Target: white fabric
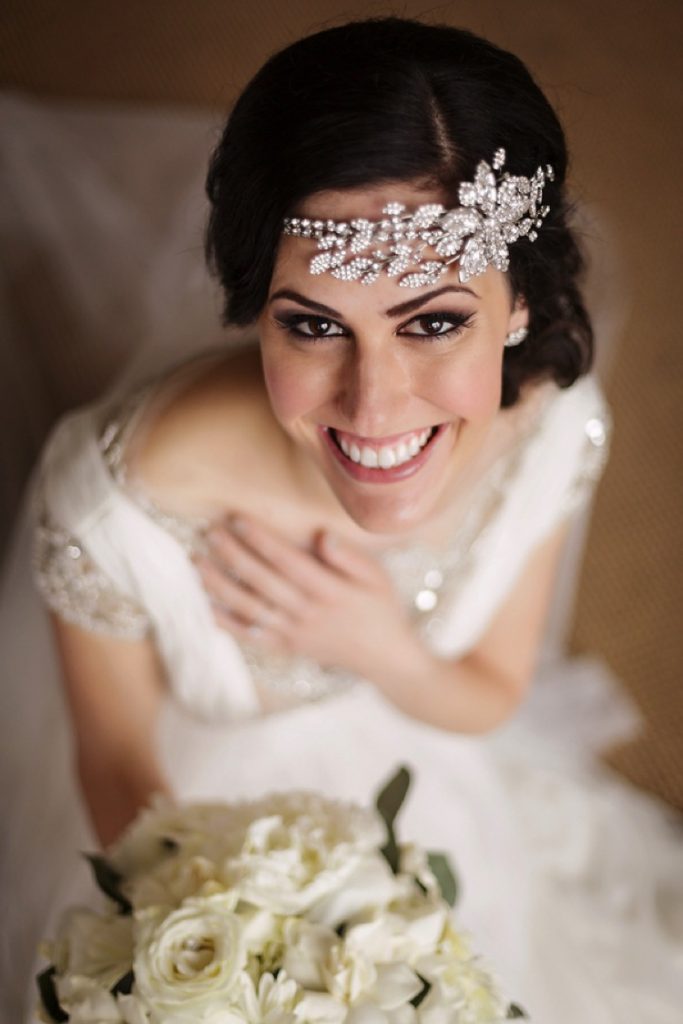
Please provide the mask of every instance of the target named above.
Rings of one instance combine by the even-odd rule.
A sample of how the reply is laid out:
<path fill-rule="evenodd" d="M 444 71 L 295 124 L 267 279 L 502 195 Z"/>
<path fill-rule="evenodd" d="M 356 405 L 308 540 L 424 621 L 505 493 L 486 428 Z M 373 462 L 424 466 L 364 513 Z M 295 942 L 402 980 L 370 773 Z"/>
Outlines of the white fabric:
<path fill-rule="evenodd" d="M 87 538 L 95 556 L 123 589 L 139 596 L 152 614 L 170 667 L 174 699 L 165 707 L 158 738 L 162 758 L 182 797 L 247 796 L 275 786 L 310 785 L 333 794 L 364 801 L 401 760 L 413 765 L 417 784 L 401 823 L 405 835 L 451 851 L 464 885 L 459 916 L 498 967 L 514 997 L 526 1004 L 540 1024 L 681 1024 L 683 1000 L 683 839 L 668 823 L 665 810 L 597 767 L 592 754 L 633 724 L 604 669 L 588 661 L 546 667 L 522 713 L 495 737 L 467 739 L 439 733 L 403 717 L 363 686 L 331 700 L 267 718 L 247 718 L 255 702 L 240 653 L 226 638 L 211 632 L 202 596 L 180 548 L 110 483 L 94 447 L 91 411 L 69 419 L 54 439 L 52 464 L 66 474 L 48 484 L 54 508 Z M 202 178 L 218 118 L 175 112 L 136 112 L 3 99 L 2 225 L 8 245 L 3 291 L 14 295 L 0 347 L 7 421 L 2 473 L 14 491 L 52 411 L 96 393 L 134 350 L 136 358 L 122 368 L 129 382 L 171 364 L 217 336 L 218 302 L 201 267 Z M 0 1020 L 15 1023 L 31 1017 L 23 1007 L 37 941 L 67 902 L 88 898 L 93 888 L 77 851 L 95 848 L 70 767 L 71 739 L 47 617 L 29 579 L 31 515 L 27 510 L 15 538 L 0 592 L 2 828 L 2 960 Z M 510 492 L 475 573 L 465 581 L 442 642 L 455 652 L 473 643 L 516 574 L 530 543 L 562 512 L 571 459 L 577 469 L 583 437 L 581 428 L 563 438 L 561 459 L 529 462 L 525 487 Z M 594 392 L 589 382 L 562 395 L 565 409 L 585 403 L 564 421 L 579 428 Z M 523 529 L 508 535 L 502 525 L 520 515 Z M 186 709 L 210 718 L 220 713 L 222 724 L 198 721 Z M 601 285 L 599 305 L 609 310 Z"/>
<path fill-rule="evenodd" d="M 66 416 L 53 433 L 42 460 L 42 492 L 50 517 L 80 543 L 121 594 L 132 599 L 148 612 L 175 696 L 194 713 L 206 718 L 238 719 L 257 710 L 247 667 L 235 642 L 215 627 L 210 605 L 184 548 L 116 483 L 105 463 L 97 439 L 106 416 L 106 402 Z M 472 548 L 462 552 L 462 569 L 456 573 L 455 586 L 445 586 L 446 595 L 429 635 L 434 646 L 442 655 L 455 656 L 473 648 L 512 586 L 536 545 L 591 492 L 592 482 L 587 478 L 602 455 L 588 442 L 584 424 L 596 417 L 607 418 L 604 401 L 594 381 L 587 377 L 565 392 L 548 385 L 530 437 L 523 436 L 494 466 L 489 478 L 479 486 L 462 529 L 468 537 L 474 525 Z M 492 499 L 500 502 L 492 519 L 479 532 L 478 521 Z"/>
<path fill-rule="evenodd" d="M 683 1003 L 683 882 L 678 868 L 683 846 L 660 807 L 597 767 L 589 752 L 605 738 L 585 728 L 598 715 L 621 710 L 590 666 L 556 668 L 537 684 L 537 695 L 513 724 L 488 739 L 450 735 L 405 718 L 364 683 L 337 697 L 266 717 L 254 716 L 256 699 L 237 647 L 214 626 L 184 549 L 121 490 L 104 467 L 95 436 L 96 409 L 72 414 L 55 432 L 45 455 L 44 485 L 50 511 L 84 542 L 89 553 L 124 592 L 141 601 L 153 619 L 174 692 L 163 712 L 158 739 L 161 759 L 180 797 L 245 797 L 278 787 L 307 786 L 346 798 L 366 801 L 400 761 L 412 766 L 417 784 L 401 823 L 404 836 L 451 853 L 463 885 L 458 918 L 492 960 L 510 993 L 545 1024 L 678 1024 Z M 5 954 L 7 1017 L 17 1021 L 33 947 L 67 901 L 92 899 L 92 886 L 74 851 L 93 847 L 69 766 L 68 731 L 49 634 L 26 574 L 26 536 L 11 566 L 3 598 L 3 645 L 9 668 L 6 686 L 11 733 L 2 742 L 9 796 L 3 813 L 8 835 L 2 873 L 11 883 Z M 584 423 L 601 402 L 594 384 L 588 380 L 549 401 L 493 520 L 478 539 L 476 553 L 444 630 L 452 650 L 465 650 L 480 634 L 512 584 L 532 545 L 567 512 L 585 454 Z M 582 676 L 597 695 L 577 711 L 577 687 Z"/>

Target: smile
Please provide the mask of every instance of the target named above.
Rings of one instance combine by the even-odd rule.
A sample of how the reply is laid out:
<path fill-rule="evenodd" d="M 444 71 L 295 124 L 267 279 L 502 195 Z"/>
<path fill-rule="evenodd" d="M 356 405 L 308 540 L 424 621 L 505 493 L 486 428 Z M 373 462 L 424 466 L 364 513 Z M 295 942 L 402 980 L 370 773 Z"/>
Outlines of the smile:
<path fill-rule="evenodd" d="M 321 428 L 327 444 L 336 459 L 352 477 L 365 482 L 389 482 L 406 477 L 417 471 L 429 457 L 434 441 L 446 427 L 441 425 L 383 438 L 366 438 L 329 427 Z"/>
<path fill-rule="evenodd" d="M 407 462 L 414 458 L 427 443 L 432 435 L 434 427 L 404 435 L 397 443 L 389 444 L 381 444 L 339 431 L 332 431 L 333 437 L 345 455 L 353 462 L 369 468 L 379 468 L 383 470 L 387 470 Z"/>

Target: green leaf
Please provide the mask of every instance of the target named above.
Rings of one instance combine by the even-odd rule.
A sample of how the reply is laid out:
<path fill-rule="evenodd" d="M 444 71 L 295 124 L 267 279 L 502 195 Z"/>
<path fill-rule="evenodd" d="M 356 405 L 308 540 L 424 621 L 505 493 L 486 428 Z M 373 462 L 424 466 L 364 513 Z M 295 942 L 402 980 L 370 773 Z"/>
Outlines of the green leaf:
<path fill-rule="evenodd" d="M 376 807 L 386 824 L 389 831 L 393 832 L 394 823 L 408 792 L 411 780 L 409 769 L 402 765 L 396 773 L 379 793 L 376 799 Z"/>
<path fill-rule="evenodd" d="M 123 877 L 104 857 L 98 854 L 84 854 L 91 866 L 95 880 L 100 890 L 118 905 L 120 914 L 130 915 L 133 909 L 132 905 L 120 888 Z"/>
<path fill-rule="evenodd" d="M 127 995 L 131 994 L 135 979 L 133 970 L 131 969 L 122 976 L 114 985 L 110 990 L 112 995 L 122 994 Z"/>
<path fill-rule="evenodd" d="M 411 780 L 410 771 L 403 765 L 379 793 L 376 799 L 376 807 L 387 828 L 387 843 L 381 850 L 393 873 L 397 874 L 399 870 L 400 853 L 394 829 L 394 824 L 409 789 Z"/>
<path fill-rule="evenodd" d="M 458 893 L 458 886 L 455 874 L 446 855 L 442 853 L 434 852 L 428 853 L 428 863 L 431 870 L 437 880 L 443 898 L 449 906 L 453 907 L 456 901 Z"/>
<path fill-rule="evenodd" d="M 417 975 L 419 979 L 423 984 L 422 990 L 410 1001 L 411 1005 L 417 1008 L 422 1003 L 429 993 L 432 987 L 431 983 L 421 975 L 418 973 Z"/>
<path fill-rule="evenodd" d="M 64 1011 L 59 1002 L 54 981 L 56 973 L 56 969 L 52 964 L 39 974 L 36 979 L 42 1004 L 46 1012 L 55 1024 L 60 1024 L 69 1020 L 69 1015 Z"/>
<path fill-rule="evenodd" d="M 525 1010 L 515 1003 L 511 1003 L 507 1011 L 507 1019 L 529 1019 L 528 1015 Z"/>

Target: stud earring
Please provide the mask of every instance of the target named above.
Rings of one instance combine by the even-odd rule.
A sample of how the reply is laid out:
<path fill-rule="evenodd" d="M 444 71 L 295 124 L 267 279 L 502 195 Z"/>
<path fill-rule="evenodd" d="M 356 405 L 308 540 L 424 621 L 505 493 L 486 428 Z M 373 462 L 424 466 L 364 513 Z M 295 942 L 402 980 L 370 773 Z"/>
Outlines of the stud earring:
<path fill-rule="evenodd" d="M 513 347 L 518 345 L 524 341 L 528 334 L 528 328 L 524 326 L 508 333 L 505 342 L 505 347 Z"/>

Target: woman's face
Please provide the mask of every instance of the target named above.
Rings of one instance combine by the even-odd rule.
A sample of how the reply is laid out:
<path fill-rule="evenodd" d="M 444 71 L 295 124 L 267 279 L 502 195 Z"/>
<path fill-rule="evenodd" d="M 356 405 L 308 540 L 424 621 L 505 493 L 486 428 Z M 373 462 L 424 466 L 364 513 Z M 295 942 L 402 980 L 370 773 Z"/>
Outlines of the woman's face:
<path fill-rule="evenodd" d="M 348 515 L 363 529 L 376 533 L 397 534 L 420 524 L 442 508 L 455 491 L 459 475 L 482 446 L 499 409 L 503 350 L 506 333 L 527 323 L 526 309 L 514 309 L 506 276 L 492 268 L 462 285 L 453 264 L 435 285 L 410 290 L 383 274 L 370 286 L 309 274 L 309 261 L 318 250 L 310 240 L 283 235 L 266 304 L 259 325 L 265 380 L 274 414 L 299 451 L 318 468 Z M 401 201 L 410 210 L 421 204 L 443 201 L 441 195 L 402 182 L 369 188 L 316 194 L 298 208 L 297 215 L 317 219 L 349 220 L 358 216 L 377 221 L 386 202 Z"/>

